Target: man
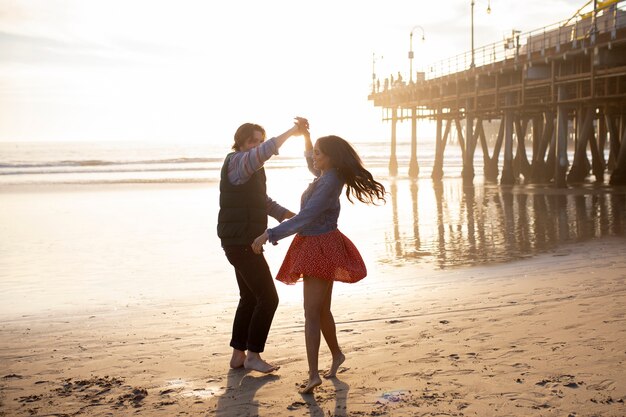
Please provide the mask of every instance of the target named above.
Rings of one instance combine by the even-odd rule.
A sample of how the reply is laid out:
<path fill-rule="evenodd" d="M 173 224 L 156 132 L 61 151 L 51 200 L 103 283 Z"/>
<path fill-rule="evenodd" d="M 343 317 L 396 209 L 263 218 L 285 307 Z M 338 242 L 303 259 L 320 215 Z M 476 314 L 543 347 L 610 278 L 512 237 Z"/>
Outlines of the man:
<path fill-rule="evenodd" d="M 308 129 L 308 120 L 297 117 L 293 127 L 282 134 L 265 141 L 265 130 L 259 124 L 245 123 L 238 128 L 234 137 L 233 152 L 226 156 L 221 172 L 220 189 L 220 207 L 217 231 L 227 258 L 234 268 L 240 293 L 240 298 L 234 320 L 230 345 L 233 349 L 230 365 L 232 369 L 242 367 L 266 373 L 276 371 L 278 367 L 270 364 L 261 358 L 275 311 L 278 305 L 278 297 L 270 271 L 263 254 L 255 254 L 251 247 L 253 240 L 267 228 L 267 215 L 272 216 L 280 222 L 295 215 L 269 198 L 266 193 L 266 180 L 263 164 L 272 156 L 278 154 L 278 150 L 286 140 L 292 136 L 301 134 Z"/>

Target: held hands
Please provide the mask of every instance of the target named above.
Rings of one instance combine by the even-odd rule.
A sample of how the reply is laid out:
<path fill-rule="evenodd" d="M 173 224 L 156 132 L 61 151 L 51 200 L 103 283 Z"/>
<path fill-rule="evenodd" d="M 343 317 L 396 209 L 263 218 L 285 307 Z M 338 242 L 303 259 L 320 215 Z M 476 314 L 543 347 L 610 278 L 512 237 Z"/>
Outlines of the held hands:
<path fill-rule="evenodd" d="M 297 134 L 302 135 L 304 134 L 308 134 L 309 124 L 308 120 L 306 118 L 300 117 L 295 117 L 295 123 L 294 121 L 295 126 L 297 129 Z"/>
<path fill-rule="evenodd" d="M 256 238 L 253 242 L 251 246 L 254 253 L 257 254 L 261 254 L 263 251 L 263 246 L 268 240 L 268 234 L 266 230 L 265 232 Z"/>

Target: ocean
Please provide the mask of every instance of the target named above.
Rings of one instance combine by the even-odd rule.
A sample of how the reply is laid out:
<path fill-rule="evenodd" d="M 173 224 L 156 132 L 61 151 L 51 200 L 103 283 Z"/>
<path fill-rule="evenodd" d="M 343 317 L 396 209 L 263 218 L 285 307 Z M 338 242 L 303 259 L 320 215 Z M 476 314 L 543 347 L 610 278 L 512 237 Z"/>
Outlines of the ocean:
<path fill-rule="evenodd" d="M 230 142 L 219 146 L 206 143 L 190 143 L 186 144 L 131 142 L 44 142 L 14 143 L 0 143 L 0 185 L 37 184 L 95 184 L 118 183 L 209 183 L 219 181 L 219 173 L 224 157 L 229 151 Z M 369 168 L 378 175 L 387 176 L 389 142 L 355 142 L 353 144 Z M 294 137 L 282 147 L 287 150 L 269 161 L 267 166 L 272 169 L 299 169 L 304 165 L 300 143 L 295 144 L 299 139 Z M 428 171 L 422 171 L 421 177 L 429 177 L 434 158 L 434 144 L 420 146 L 418 160 Z M 446 167 L 449 175 L 454 176 L 460 172 L 461 164 L 460 149 L 451 147 L 447 151 Z M 397 149 L 399 166 L 408 166 L 410 142 L 399 142 Z M 482 159 L 476 158 L 478 164 Z"/>
<path fill-rule="evenodd" d="M 0 317 L 47 312 L 120 308 L 130 305 L 195 297 L 227 303 L 235 290 L 230 265 L 226 262 L 215 233 L 218 204 L 219 170 L 230 145 L 115 143 L 0 143 Z M 590 183 L 558 190 L 550 185 L 502 186 L 482 180 L 482 158 L 477 150 L 475 182 L 469 186 L 460 179 L 461 160 L 459 147 L 448 145 L 442 183 L 434 184 L 430 178 L 435 147 L 418 144 L 419 179 L 408 178 L 410 143 L 398 142 L 399 175 L 393 179 L 388 176 L 389 143 L 381 142 L 353 143 L 367 166 L 388 191 L 386 205 L 350 204 L 343 195 L 339 228 L 356 243 L 368 266 L 367 284 L 384 291 L 389 269 L 406 268 L 406 280 L 435 275 L 436 271 L 471 268 L 511 262 L 547 253 L 560 254 L 569 246 L 597 239 L 616 239 L 614 244 L 623 245 L 626 227 L 626 188 Z M 300 195 L 312 179 L 302 156 L 302 144 L 294 137 L 266 165 L 269 196 L 292 211 L 298 211 Z M 275 274 L 291 240 L 266 248 L 266 257 Z M 294 291 L 278 286 L 281 300 L 298 302 Z"/>

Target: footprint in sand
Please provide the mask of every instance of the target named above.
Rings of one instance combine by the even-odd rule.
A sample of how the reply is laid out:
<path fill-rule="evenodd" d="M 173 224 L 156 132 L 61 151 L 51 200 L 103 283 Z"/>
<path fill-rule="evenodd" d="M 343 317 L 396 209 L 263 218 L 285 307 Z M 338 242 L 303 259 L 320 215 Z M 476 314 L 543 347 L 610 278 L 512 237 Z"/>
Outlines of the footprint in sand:
<path fill-rule="evenodd" d="M 582 381 L 575 381 L 575 376 L 571 375 L 561 375 L 541 380 L 534 385 L 545 387 L 545 386 L 552 387 L 559 384 L 565 387 L 574 389 L 585 383 Z"/>
<path fill-rule="evenodd" d="M 288 410 L 296 410 L 307 405 L 305 402 L 297 401 L 294 402 L 288 406 L 287 407 Z"/>
<path fill-rule="evenodd" d="M 531 366 L 525 363 L 515 362 L 517 363 L 515 363 L 511 365 L 513 368 L 520 369 L 530 369 L 531 367 Z"/>
<path fill-rule="evenodd" d="M 42 399 L 42 395 L 30 395 L 26 396 L 20 397 L 18 401 L 21 403 L 30 403 L 34 402 L 39 401 Z"/>
<path fill-rule="evenodd" d="M 595 384 L 591 384 L 587 386 L 588 391 L 589 390 L 602 391 L 610 390 L 613 386 L 615 381 L 610 380 L 604 380 L 600 382 Z"/>
<path fill-rule="evenodd" d="M 169 388 L 171 389 L 166 389 L 160 392 L 160 395 L 167 395 L 178 392 L 182 389 L 175 389 Z"/>
<path fill-rule="evenodd" d="M 147 390 L 140 388 L 134 388 L 130 393 L 124 394 L 118 397 L 117 406 L 123 406 L 127 403 L 135 408 L 138 408 L 142 406 L 142 401 L 148 394 Z"/>

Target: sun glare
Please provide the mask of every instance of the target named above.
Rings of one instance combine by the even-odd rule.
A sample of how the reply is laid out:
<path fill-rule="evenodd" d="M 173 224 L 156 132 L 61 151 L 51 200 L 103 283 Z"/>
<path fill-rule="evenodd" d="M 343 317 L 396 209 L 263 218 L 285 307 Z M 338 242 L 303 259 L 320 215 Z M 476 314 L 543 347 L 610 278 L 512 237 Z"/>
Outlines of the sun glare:
<path fill-rule="evenodd" d="M 400 75 L 409 80 L 409 33 L 417 25 L 423 28 L 424 41 L 413 39 L 413 70 L 427 72 L 431 62 L 450 57 L 469 49 L 469 1 L 453 0 L 442 9 L 423 2 L 407 3 L 398 1 L 385 4 L 368 1 L 357 4 L 324 0 L 303 8 L 284 1 L 265 3 L 241 1 L 220 4 L 200 2 L 142 1 L 131 2 L 51 1 L 27 5 L 14 2 L 0 18 L 4 28 L 5 56 L 0 71 L 7 83 L 0 92 L 1 121 L 0 140 L 194 140 L 231 134 L 233 128 L 244 121 L 256 121 L 277 132 L 295 115 L 306 115 L 320 134 L 337 133 L 362 140 L 387 138 L 389 129 L 367 98 L 374 80 Z M 565 19 L 581 5 L 573 1 L 521 4 L 491 1 L 491 14 L 485 13 L 486 1 L 477 0 L 475 18 L 477 45 L 499 41 L 513 29 L 526 30 Z"/>

